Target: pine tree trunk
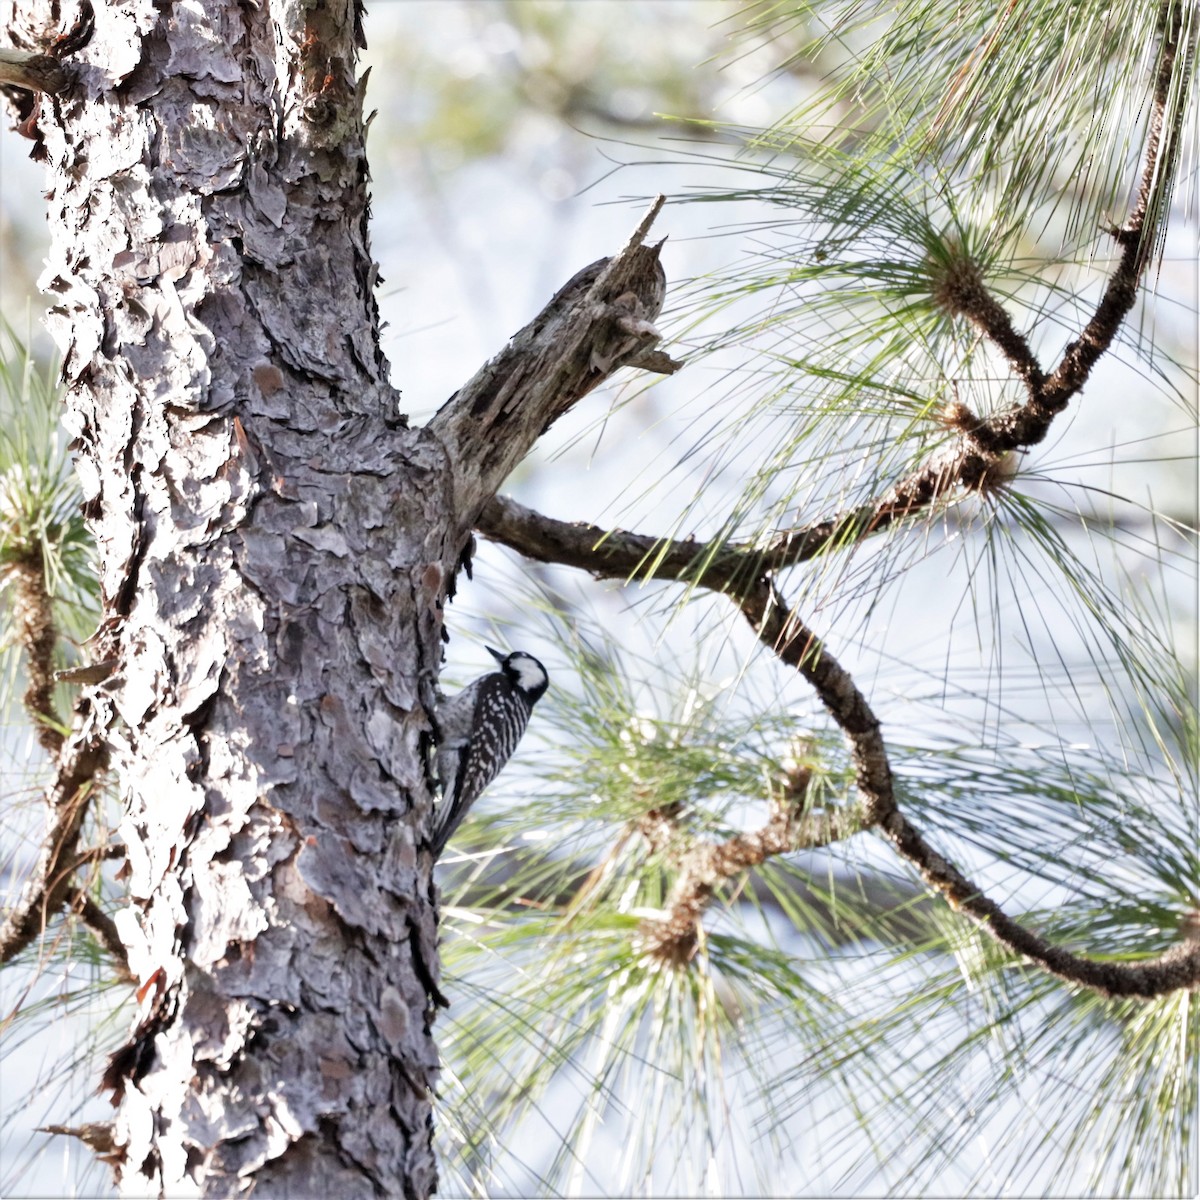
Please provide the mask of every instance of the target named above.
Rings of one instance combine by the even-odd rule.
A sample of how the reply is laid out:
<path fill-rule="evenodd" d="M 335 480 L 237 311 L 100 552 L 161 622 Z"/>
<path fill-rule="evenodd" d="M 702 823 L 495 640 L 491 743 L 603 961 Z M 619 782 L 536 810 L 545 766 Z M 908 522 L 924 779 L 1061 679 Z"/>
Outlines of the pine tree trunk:
<path fill-rule="evenodd" d="M 354 75 L 359 13 L 347 3 L 130 2 L 62 16 L 81 19 L 72 90 L 43 104 L 40 125 L 51 176 L 52 257 L 45 277 L 69 390 L 67 417 L 101 558 L 106 647 L 121 663 L 106 689 L 133 903 L 119 924 L 139 986 L 139 1024 L 106 1076 L 120 1102 L 115 1130 L 125 1191 L 178 1195 L 189 1179 L 209 1196 L 427 1196 L 435 1186 L 429 1090 L 436 1063 L 430 1009 L 437 973 L 432 861 L 417 837 L 431 802 L 425 771 L 426 704 L 440 658 L 442 584 L 458 553 L 446 453 L 428 433 L 405 429 L 378 345 L 361 101 Z M 29 1 L 7 31 L 14 42 L 44 44 L 46 9 Z"/>

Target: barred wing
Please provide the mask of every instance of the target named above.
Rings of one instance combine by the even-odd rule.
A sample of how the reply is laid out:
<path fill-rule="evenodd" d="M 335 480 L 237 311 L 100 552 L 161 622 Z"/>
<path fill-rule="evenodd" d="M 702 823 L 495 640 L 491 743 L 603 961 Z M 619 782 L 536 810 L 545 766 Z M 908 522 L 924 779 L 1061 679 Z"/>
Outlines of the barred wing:
<path fill-rule="evenodd" d="M 499 673 L 480 679 L 471 723 L 472 735 L 458 752 L 458 760 L 452 771 L 446 770 L 444 780 L 451 785 L 443 795 L 436 820 L 435 853 L 439 854 L 478 797 L 499 773 L 513 753 L 523 734 L 533 706 Z"/>
<path fill-rule="evenodd" d="M 466 802 L 468 807 L 495 778 L 515 750 L 526 728 L 531 712 L 530 704 L 501 675 L 491 675 L 483 680 L 477 697 L 473 722 L 475 734 L 465 751 L 456 782 L 454 803 Z"/>

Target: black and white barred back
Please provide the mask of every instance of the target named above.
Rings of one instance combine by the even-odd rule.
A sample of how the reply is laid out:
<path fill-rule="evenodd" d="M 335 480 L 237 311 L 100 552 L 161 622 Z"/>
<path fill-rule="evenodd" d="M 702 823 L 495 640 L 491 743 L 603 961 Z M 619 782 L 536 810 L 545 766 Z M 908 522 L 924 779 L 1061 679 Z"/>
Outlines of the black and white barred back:
<path fill-rule="evenodd" d="M 500 670 L 481 677 L 439 706 L 437 720 L 442 739 L 437 752 L 437 769 L 443 796 L 434 813 L 431 841 L 435 858 L 439 856 L 477 798 L 498 774 L 513 753 L 526 728 L 534 704 L 547 690 L 548 676 L 540 661 L 521 651 L 506 655 L 487 647 L 500 664 Z"/>

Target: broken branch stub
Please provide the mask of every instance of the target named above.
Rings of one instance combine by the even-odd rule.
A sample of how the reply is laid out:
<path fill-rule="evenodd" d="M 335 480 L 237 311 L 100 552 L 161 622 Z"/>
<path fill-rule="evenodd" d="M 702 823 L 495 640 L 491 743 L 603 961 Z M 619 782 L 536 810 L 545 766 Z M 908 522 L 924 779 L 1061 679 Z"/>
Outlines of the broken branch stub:
<path fill-rule="evenodd" d="M 623 365 L 635 364 L 660 373 L 671 373 L 679 364 L 654 350 L 661 337 L 653 323 L 662 307 L 667 283 L 659 259 L 661 244 L 646 246 L 643 239 L 664 200 L 659 196 L 621 251 L 611 259 L 601 259 L 580 270 L 521 331 L 439 410 L 428 427 L 443 443 L 454 467 L 455 508 L 464 532 L 470 529 L 478 513 L 550 425 Z"/>

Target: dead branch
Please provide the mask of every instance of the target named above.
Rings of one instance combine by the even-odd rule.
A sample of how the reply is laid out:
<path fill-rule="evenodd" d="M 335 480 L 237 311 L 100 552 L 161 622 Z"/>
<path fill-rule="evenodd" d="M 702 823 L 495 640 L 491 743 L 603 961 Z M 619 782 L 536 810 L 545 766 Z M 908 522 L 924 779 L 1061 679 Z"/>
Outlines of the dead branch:
<path fill-rule="evenodd" d="M 110 1154 L 114 1148 L 113 1131 L 113 1122 L 91 1122 L 78 1127 L 71 1127 L 59 1124 L 54 1124 L 38 1128 L 39 1132 L 76 1138 L 99 1154 Z"/>
<path fill-rule="evenodd" d="M 578 272 L 522 330 L 440 409 L 427 428 L 442 442 L 454 465 L 455 505 L 467 534 L 482 507 L 550 425 L 620 367 L 635 362 L 650 371 L 670 373 L 679 365 L 653 349 L 661 337 L 653 323 L 662 306 L 666 281 L 658 258 L 661 245 L 646 247 L 643 240 L 665 199 L 658 197 L 623 248 L 612 259 L 601 259 Z"/>
<path fill-rule="evenodd" d="M 66 89 L 70 78 L 68 72 L 56 58 L 50 55 L 0 47 L 0 85 L 10 85 L 34 91 L 56 94 Z"/>

